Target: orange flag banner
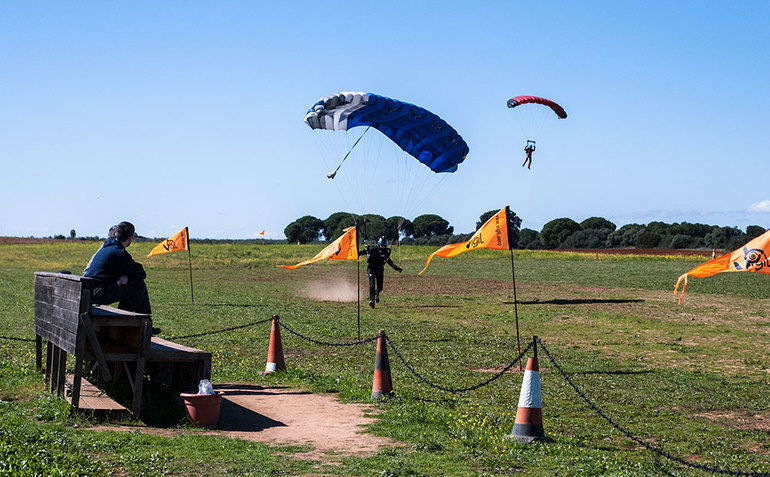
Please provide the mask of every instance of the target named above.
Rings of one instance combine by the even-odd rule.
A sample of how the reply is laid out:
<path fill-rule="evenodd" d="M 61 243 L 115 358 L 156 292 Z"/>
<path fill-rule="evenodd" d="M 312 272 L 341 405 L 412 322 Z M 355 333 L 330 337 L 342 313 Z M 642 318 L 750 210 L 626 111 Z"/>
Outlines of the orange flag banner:
<path fill-rule="evenodd" d="M 739 249 L 727 254 L 708 261 L 696 267 L 679 277 L 674 290 L 676 296 L 680 282 L 684 281 L 679 300 L 680 304 L 687 285 L 688 276 L 699 277 L 706 277 L 723 272 L 737 272 L 746 271 L 770 274 L 770 231 L 770 230 L 755 238 Z"/>
<path fill-rule="evenodd" d="M 186 227 L 159 244 L 155 246 L 147 256 L 148 257 L 155 255 L 174 252 L 181 250 L 189 250 L 188 233 L 188 228 Z"/>
<path fill-rule="evenodd" d="M 508 229 L 507 218 L 508 210 L 507 206 L 493 216 L 483 224 L 469 240 L 465 242 L 446 245 L 430 255 L 427 260 L 425 267 L 419 274 L 422 274 L 427 268 L 432 258 L 436 256 L 450 258 L 465 252 L 481 248 L 501 250 L 509 250 Z"/>
<path fill-rule="evenodd" d="M 349 260 L 358 260 L 358 248 L 356 226 L 343 229 L 343 235 L 322 250 L 312 258 L 295 265 L 276 265 L 279 267 L 290 269 L 295 269 L 303 265 L 326 259 Z"/>

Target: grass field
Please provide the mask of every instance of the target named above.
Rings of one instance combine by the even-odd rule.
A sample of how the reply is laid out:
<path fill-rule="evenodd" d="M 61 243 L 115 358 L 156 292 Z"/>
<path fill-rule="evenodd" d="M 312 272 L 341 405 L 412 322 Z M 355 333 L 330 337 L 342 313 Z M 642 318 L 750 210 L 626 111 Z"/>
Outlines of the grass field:
<path fill-rule="evenodd" d="M 657 449 L 693 465 L 739 472 L 770 473 L 770 277 L 758 274 L 723 274 L 703 279 L 691 279 L 682 304 L 677 304 L 672 290 L 678 276 L 701 262 L 702 258 L 613 255 L 515 251 L 518 321 L 523 348 L 536 334 L 559 365 L 592 402 L 622 428 Z M 711 473 L 672 461 L 627 438 L 581 400 L 543 351 L 539 350 L 545 432 L 554 442 L 532 446 L 504 440 L 513 426 L 523 374 L 514 371 L 472 392 L 453 394 L 423 384 L 391 353 L 390 359 L 395 396 L 378 404 L 381 420 L 368 431 L 395 439 L 405 444 L 367 458 L 344 458 L 339 466 L 292 458 L 297 449 L 202 435 L 194 429 L 173 438 L 143 434 L 93 431 L 87 416 L 69 416 L 66 402 L 43 392 L 43 379 L 34 366 L 34 343 L 1 338 L 0 351 L 0 475 L 365 475 L 380 476 L 435 475 L 706 475 Z M 275 264 L 293 264 L 313 256 L 322 246 L 193 244 L 192 254 L 195 304 L 191 304 L 187 254 L 180 253 L 144 258 L 153 244 L 137 243 L 129 250 L 147 269 L 155 325 L 168 337 L 218 330 L 280 315 L 285 326 L 321 342 L 350 342 L 358 335 L 356 301 L 343 301 L 354 294 L 358 270 L 354 262 L 328 261 L 286 271 Z M 386 268 L 384 300 L 376 310 L 361 306 L 360 335 L 367 339 L 383 329 L 406 360 L 423 378 L 446 387 L 461 388 L 485 381 L 518 356 L 510 257 L 507 252 L 477 251 L 449 259 L 435 258 L 423 276 L 417 276 L 433 247 L 404 247 L 393 256 L 404 268 L 403 275 Z M 310 343 L 287 332 L 282 336 L 289 372 L 262 377 L 269 338 L 269 324 L 183 340 L 184 344 L 212 351 L 214 357 L 212 381 L 286 385 L 318 392 L 336 392 L 343 401 L 370 402 L 374 356 L 374 345 L 330 347 Z M 33 271 L 69 270 L 78 274 L 98 246 L 97 242 L 63 242 L 58 244 L 0 244 L 0 336 L 33 339 Z M 155 416 L 164 426 L 187 427 L 183 419 L 170 415 Z"/>

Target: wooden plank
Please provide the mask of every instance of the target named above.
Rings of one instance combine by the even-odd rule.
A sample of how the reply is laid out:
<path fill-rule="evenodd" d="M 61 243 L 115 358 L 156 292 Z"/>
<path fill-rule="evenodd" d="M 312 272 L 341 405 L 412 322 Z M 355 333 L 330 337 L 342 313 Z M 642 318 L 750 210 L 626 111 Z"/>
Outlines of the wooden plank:
<path fill-rule="evenodd" d="M 66 365 L 67 353 L 54 345 L 54 353 L 52 359 L 53 366 L 50 383 L 50 391 L 59 395 L 63 394 L 64 386 L 64 380 Z"/>
<path fill-rule="evenodd" d="M 92 321 L 96 328 L 105 327 L 133 327 L 140 328 L 142 317 L 102 316 L 97 316 L 91 315 Z"/>
<path fill-rule="evenodd" d="M 120 361 L 126 361 L 131 362 L 136 361 L 138 355 L 137 352 L 124 352 L 120 353 L 114 352 L 103 352 L 103 356 L 107 362 Z M 97 360 L 96 355 L 91 351 L 84 351 L 84 360 Z"/>
<path fill-rule="evenodd" d="M 81 283 L 69 282 L 62 282 L 63 286 L 59 285 L 60 281 L 57 281 L 55 286 L 53 295 L 54 299 L 78 302 L 83 290 Z"/>
<path fill-rule="evenodd" d="M 87 380 L 82 378 L 78 407 L 77 405 L 77 409 L 82 411 L 105 412 L 112 412 L 127 413 L 127 409 L 123 406 L 113 400 L 102 391 Z M 67 375 L 67 385 L 71 390 L 73 383 L 73 375 Z M 72 397 L 68 395 L 67 398 L 72 404 Z"/>
<path fill-rule="evenodd" d="M 181 352 L 195 354 L 205 354 L 210 355 L 210 352 L 189 347 L 157 337 L 152 337 L 151 342 L 150 352 L 157 353 L 165 353 L 172 354 L 176 352 Z"/>
<path fill-rule="evenodd" d="M 141 345 L 138 350 L 134 380 L 135 384 L 134 395 L 132 410 L 133 417 L 139 418 L 141 414 L 143 385 L 145 368 L 144 350 Z M 151 321 L 148 317 L 142 320 L 141 335 L 140 342 L 144 342 L 150 339 L 152 330 Z"/>
<path fill-rule="evenodd" d="M 78 282 L 82 281 L 89 280 L 88 278 L 80 276 L 81 275 L 64 274 L 56 272 L 35 272 L 35 277 L 48 278 L 46 277 L 55 278 L 64 278 L 71 281 L 78 281 Z"/>
<path fill-rule="evenodd" d="M 34 301 L 38 302 L 47 303 L 51 303 L 54 292 L 54 286 L 52 282 L 43 280 L 36 278 L 34 284 Z"/>
<path fill-rule="evenodd" d="M 56 374 L 58 367 L 58 360 L 59 348 L 51 344 L 49 358 L 48 378 L 47 383 L 46 390 L 53 393 L 55 389 Z"/>
<path fill-rule="evenodd" d="M 61 348 L 69 352 L 74 354 L 76 342 L 76 335 L 71 331 L 62 328 L 56 323 L 50 322 L 48 323 L 43 323 L 35 327 L 35 332 L 43 338 Z"/>
<path fill-rule="evenodd" d="M 82 376 L 83 360 L 85 341 L 85 333 L 81 330 L 78 334 L 75 359 L 75 366 L 71 389 L 72 389 L 71 398 L 71 412 L 77 409 L 79 405 L 80 394 L 82 385 Z"/>
<path fill-rule="evenodd" d="M 44 380 L 46 384 L 46 389 L 48 389 L 47 385 L 49 382 L 51 374 L 52 361 L 53 345 L 50 341 L 46 341 L 46 361 L 44 375 Z"/>
<path fill-rule="evenodd" d="M 35 339 L 36 359 L 36 368 L 39 372 L 42 368 L 42 337 L 37 334 Z"/>
<path fill-rule="evenodd" d="M 94 305 L 91 309 L 91 317 L 112 316 L 134 317 L 139 318 L 148 318 L 152 315 L 146 314 L 133 312 L 124 310 L 110 306 L 106 305 Z"/>
<path fill-rule="evenodd" d="M 112 379 L 111 375 L 95 332 L 88 313 L 82 313 L 80 316 L 81 325 L 84 329 L 98 362 L 99 362 L 103 375 L 106 381 L 111 381 Z"/>

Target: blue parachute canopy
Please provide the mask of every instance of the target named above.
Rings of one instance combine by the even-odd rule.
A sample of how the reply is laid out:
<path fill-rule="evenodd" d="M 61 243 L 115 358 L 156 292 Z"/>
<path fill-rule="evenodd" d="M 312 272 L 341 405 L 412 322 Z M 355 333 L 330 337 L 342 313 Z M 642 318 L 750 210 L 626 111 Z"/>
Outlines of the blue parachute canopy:
<path fill-rule="evenodd" d="M 418 106 L 370 93 L 342 92 L 321 98 L 308 111 L 304 120 L 312 129 L 347 130 L 357 126 L 369 126 L 377 129 L 389 138 L 402 149 L 435 172 L 454 172 L 469 152 L 468 146 L 456 130 L 438 116 Z"/>

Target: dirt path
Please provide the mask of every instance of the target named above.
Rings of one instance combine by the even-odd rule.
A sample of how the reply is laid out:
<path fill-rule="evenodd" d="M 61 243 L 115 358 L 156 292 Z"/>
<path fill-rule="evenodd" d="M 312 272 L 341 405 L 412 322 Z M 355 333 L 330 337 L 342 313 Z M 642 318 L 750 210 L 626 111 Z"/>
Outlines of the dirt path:
<path fill-rule="evenodd" d="M 316 458 L 325 453 L 360 456 L 372 455 L 382 447 L 399 445 L 396 441 L 363 432 L 366 425 L 375 422 L 376 418 L 365 416 L 373 412 L 373 407 L 362 404 L 342 404 L 332 394 L 314 394 L 290 388 L 265 388 L 254 385 L 217 385 L 216 390 L 224 392 L 217 432 L 236 438 L 276 444 L 308 444 L 314 449 L 301 457 Z"/>
<path fill-rule="evenodd" d="M 214 386 L 216 390 L 224 392 L 217 429 L 203 432 L 212 435 L 223 435 L 228 437 L 267 443 L 273 445 L 308 445 L 312 448 L 307 452 L 290 454 L 296 458 L 320 460 L 325 463 L 339 462 L 338 456 L 370 456 L 383 447 L 399 446 L 398 442 L 364 432 L 366 425 L 375 422 L 376 418 L 365 416 L 374 412 L 374 407 L 362 404 L 343 404 L 330 394 L 314 394 L 300 390 L 281 387 L 265 387 L 248 384 L 222 384 Z M 163 429 L 144 427 L 139 432 L 170 436 L 191 432 L 183 429 Z M 115 430 L 136 431 L 136 427 L 103 425 L 90 428 L 98 431 Z"/>

